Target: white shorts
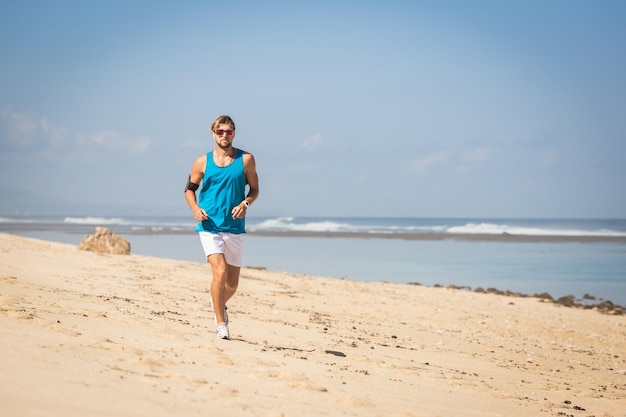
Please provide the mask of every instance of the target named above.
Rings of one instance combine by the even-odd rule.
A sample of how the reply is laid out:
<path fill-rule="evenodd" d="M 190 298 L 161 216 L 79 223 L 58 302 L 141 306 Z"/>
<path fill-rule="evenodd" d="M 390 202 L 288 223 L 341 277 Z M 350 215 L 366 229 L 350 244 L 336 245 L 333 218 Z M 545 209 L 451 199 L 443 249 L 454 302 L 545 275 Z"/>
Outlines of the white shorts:
<path fill-rule="evenodd" d="M 200 240 L 204 251 L 207 258 L 211 255 L 220 253 L 224 255 L 227 264 L 237 267 L 241 267 L 242 262 L 243 240 L 243 234 L 235 234 L 224 232 L 217 233 L 199 232 Z"/>

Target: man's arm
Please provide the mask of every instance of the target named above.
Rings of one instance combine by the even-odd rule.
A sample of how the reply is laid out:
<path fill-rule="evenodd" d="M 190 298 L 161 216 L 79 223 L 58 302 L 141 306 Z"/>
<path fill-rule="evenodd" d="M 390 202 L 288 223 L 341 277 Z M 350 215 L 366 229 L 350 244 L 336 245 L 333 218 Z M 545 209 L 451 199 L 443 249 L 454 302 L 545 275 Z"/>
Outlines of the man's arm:
<path fill-rule="evenodd" d="M 196 190 L 202 180 L 204 173 L 204 168 L 206 165 L 206 155 L 197 158 L 192 165 L 191 173 L 189 175 L 188 182 L 185 188 L 185 198 L 187 203 L 194 215 L 194 219 L 197 221 L 202 221 L 208 219 L 206 212 L 198 206 L 197 201 Z"/>
<path fill-rule="evenodd" d="M 256 200 L 259 194 L 259 184 L 255 161 L 253 155 L 247 152 L 243 154 L 244 172 L 246 180 L 249 187 L 249 191 L 246 197 L 240 204 L 233 208 L 232 213 L 233 218 L 239 218 L 244 217 L 249 206 L 251 204 Z"/>
<path fill-rule="evenodd" d="M 245 200 L 251 205 L 257 198 L 259 194 L 259 182 L 257 173 L 256 168 L 256 164 L 254 158 L 252 154 L 246 153 L 248 154 L 244 154 L 244 166 L 246 181 L 249 187 L 249 191 L 247 195 Z"/>

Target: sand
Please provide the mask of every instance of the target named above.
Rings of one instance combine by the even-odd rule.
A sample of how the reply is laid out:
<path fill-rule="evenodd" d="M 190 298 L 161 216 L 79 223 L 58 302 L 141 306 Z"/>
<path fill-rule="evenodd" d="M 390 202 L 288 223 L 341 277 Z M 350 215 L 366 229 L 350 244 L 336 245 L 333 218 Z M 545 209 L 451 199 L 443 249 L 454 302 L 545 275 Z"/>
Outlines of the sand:
<path fill-rule="evenodd" d="M 76 246 L 0 234 L 0 407 L 2 416 L 354 416 L 626 416 L 626 316 L 610 316 L 596 311 L 568 308 L 534 298 L 517 298 L 452 289 L 400 284 L 359 282 L 243 268 L 239 291 L 229 304 L 232 340 L 216 340 L 209 298 L 210 269 L 206 264 L 130 255 L 101 255 L 77 250 Z"/>

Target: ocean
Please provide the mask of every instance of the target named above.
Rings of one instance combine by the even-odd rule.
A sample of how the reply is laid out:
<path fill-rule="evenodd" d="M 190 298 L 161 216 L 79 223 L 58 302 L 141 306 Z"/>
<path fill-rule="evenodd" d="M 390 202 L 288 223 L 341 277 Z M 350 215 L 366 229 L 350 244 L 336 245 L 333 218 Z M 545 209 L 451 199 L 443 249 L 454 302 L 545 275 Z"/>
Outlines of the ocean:
<path fill-rule="evenodd" d="M 248 233 L 244 241 L 244 265 L 278 271 L 352 280 L 466 287 L 473 290 L 479 287 L 533 294 L 548 293 L 555 298 L 573 294 L 582 303 L 585 295 L 595 297 L 594 303 L 607 299 L 619 305 L 626 305 L 626 219 L 493 219 L 270 217 L 251 217 L 246 220 Z M 0 216 L 0 232 L 78 245 L 97 226 L 103 226 L 125 237 L 131 244 L 131 253 L 205 263 L 198 236 L 193 231 L 195 224 L 190 217 L 74 217 Z"/>

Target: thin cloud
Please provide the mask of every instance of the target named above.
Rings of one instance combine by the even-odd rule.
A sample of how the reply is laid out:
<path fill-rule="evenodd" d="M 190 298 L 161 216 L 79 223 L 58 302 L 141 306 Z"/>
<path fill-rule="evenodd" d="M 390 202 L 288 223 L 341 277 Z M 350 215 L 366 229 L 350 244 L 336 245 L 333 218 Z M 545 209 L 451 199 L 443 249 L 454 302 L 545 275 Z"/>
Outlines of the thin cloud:
<path fill-rule="evenodd" d="M 305 140 L 302 146 L 307 149 L 314 149 L 320 147 L 322 144 L 322 137 L 320 133 L 316 133 L 311 136 Z"/>
<path fill-rule="evenodd" d="M 421 158 L 414 160 L 412 164 L 413 169 L 419 174 L 422 174 L 434 166 L 444 163 L 449 160 L 452 155 L 452 151 L 440 151 L 442 152 L 432 153 L 427 155 Z"/>
<path fill-rule="evenodd" d="M 484 162 L 489 159 L 491 155 L 491 150 L 488 148 L 482 147 L 478 147 L 464 153 L 460 157 L 461 161 L 472 163 L 480 163 Z"/>
<path fill-rule="evenodd" d="M 84 143 L 95 143 L 101 147 L 113 150 L 120 150 L 133 153 L 138 153 L 145 152 L 150 147 L 151 141 L 149 138 L 145 137 L 130 138 L 116 131 L 104 131 L 100 132 L 96 132 L 80 137 L 80 141 Z"/>
<path fill-rule="evenodd" d="M 111 131 L 92 132 L 87 134 L 73 133 L 62 127 L 56 125 L 45 117 L 39 117 L 14 111 L 10 108 L 6 108 L 0 112 L 0 147 L 11 149 L 28 149 L 37 147 L 37 149 L 50 148 L 57 149 L 69 146 L 85 146 L 94 145 L 111 150 L 135 153 L 145 152 L 150 146 L 152 141 L 147 137 L 129 137 L 119 132 Z"/>
<path fill-rule="evenodd" d="M 52 146 L 61 146 L 67 143 L 71 138 L 69 132 L 64 128 L 55 126 L 51 123 L 44 117 L 39 120 L 39 125 L 44 135 Z"/>
<path fill-rule="evenodd" d="M 0 145 L 3 147 L 17 149 L 24 149 L 34 146 L 38 141 L 39 126 L 36 120 L 31 116 L 13 111 L 10 107 L 0 111 Z"/>

